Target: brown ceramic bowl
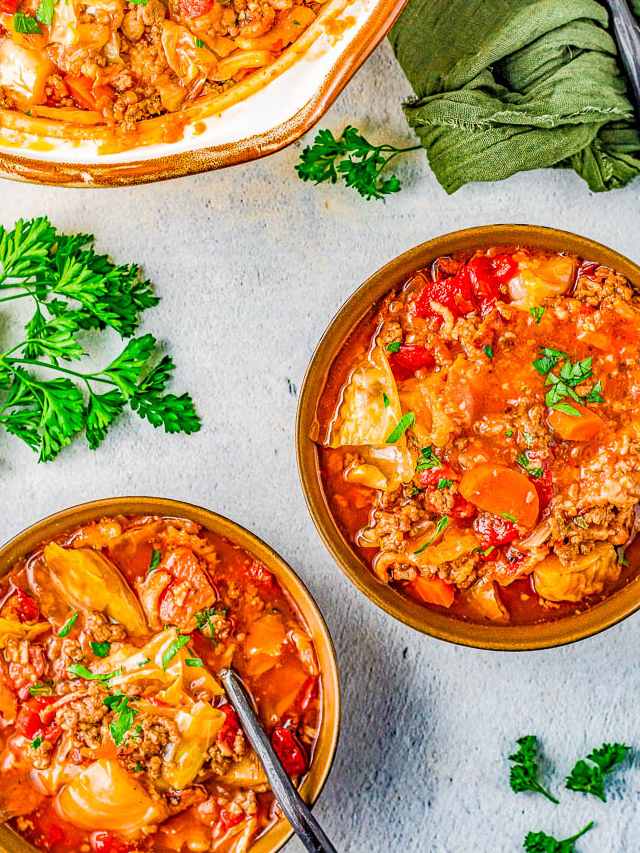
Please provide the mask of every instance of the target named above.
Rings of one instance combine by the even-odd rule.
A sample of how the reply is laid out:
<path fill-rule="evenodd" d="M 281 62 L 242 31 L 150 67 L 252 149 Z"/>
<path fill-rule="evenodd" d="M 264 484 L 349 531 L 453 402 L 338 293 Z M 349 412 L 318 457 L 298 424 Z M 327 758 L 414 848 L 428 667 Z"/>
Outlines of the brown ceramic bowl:
<path fill-rule="evenodd" d="M 323 541 L 343 572 L 367 597 L 393 617 L 428 635 L 451 642 L 478 648 L 517 651 L 548 648 L 580 640 L 612 626 L 640 608 L 640 584 L 637 576 L 601 602 L 584 611 L 553 621 L 531 625 L 502 625 L 469 623 L 411 602 L 389 586 L 380 583 L 347 541 L 333 517 L 325 498 L 319 472 L 317 447 L 313 440 L 318 434 L 316 408 L 324 388 L 330 367 L 349 335 L 379 300 L 395 287 L 402 285 L 413 272 L 430 264 L 436 257 L 454 252 L 498 245 L 520 245 L 551 250 L 566 251 L 611 267 L 625 276 L 640 289 L 640 267 L 618 253 L 598 243 L 571 233 L 538 226 L 504 224 L 476 227 L 437 237 L 404 253 L 371 276 L 345 303 L 329 325 L 315 351 L 305 377 L 299 399 L 296 434 L 298 466 L 303 489 L 312 518 Z"/>
<path fill-rule="evenodd" d="M 148 497 L 121 497 L 88 502 L 59 512 L 40 521 L 26 529 L 0 548 L 0 576 L 8 572 L 15 562 L 27 554 L 42 541 L 88 521 L 112 514 L 154 514 L 190 519 L 207 529 L 235 543 L 262 562 L 276 577 L 282 586 L 289 594 L 314 641 L 322 678 L 322 702 L 320 730 L 310 769 L 299 790 L 307 803 L 312 804 L 316 801 L 330 772 L 338 740 L 340 720 L 340 689 L 335 653 L 329 632 L 322 616 L 310 593 L 296 574 L 282 558 L 258 537 L 233 521 L 201 507 L 174 500 Z M 293 834 L 293 830 L 283 817 L 262 834 L 250 848 L 250 853 L 276 853 Z M 0 853 L 33 853 L 34 848 L 8 827 L 0 824 Z"/>
<path fill-rule="evenodd" d="M 208 171 L 262 157 L 289 144 L 309 130 L 320 118 L 391 27 L 407 0 L 326 0 L 316 21 L 273 63 L 255 72 L 215 98 L 199 98 L 188 109 L 139 122 L 136 139 L 118 136 L 107 125 L 73 124 L 40 116 L 37 106 L 29 117 L 14 110 L 0 110 L 0 177 L 51 185 L 79 187 L 113 187 L 151 182 Z"/>

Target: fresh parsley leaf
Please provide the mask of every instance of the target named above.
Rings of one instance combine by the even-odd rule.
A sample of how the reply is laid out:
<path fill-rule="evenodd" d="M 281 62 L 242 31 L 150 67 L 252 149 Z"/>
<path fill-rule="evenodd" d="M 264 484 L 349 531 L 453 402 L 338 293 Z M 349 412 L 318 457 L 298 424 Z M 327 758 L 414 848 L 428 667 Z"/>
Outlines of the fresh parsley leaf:
<path fill-rule="evenodd" d="M 604 402 L 604 399 L 600 393 L 602 389 L 602 384 L 601 380 L 598 380 L 593 387 L 591 391 L 581 397 L 584 402 Z"/>
<path fill-rule="evenodd" d="M 16 12 L 13 17 L 13 26 L 16 32 L 24 34 L 40 34 L 41 31 L 35 19 L 26 15 L 22 12 Z"/>
<path fill-rule="evenodd" d="M 108 656 L 110 649 L 110 642 L 95 642 L 91 641 L 90 644 L 92 650 L 95 655 L 100 658 L 104 658 Z"/>
<path fill-rule="evenodd" d="M 439 519 L 434 533 L 432 537 L 421 546 L 421 547 L 412 553 L 418 554 L 425 550 L 428 546 L 432 544 L 439 535 L 448 527 L 450 520 L 449 516 L 445 515 Z"/>
<path fill-rule="evenodd" d="M 165 670 L 173 658 L 189 640 L 189 636 L 179 635 L 169 646 L 162 655 L 162 669 Z"/>
<path fill-rule="evenodd" d="M 389 162 L 400 154 L 420 148 L 419 145 L 402 148 L 387 144 L 376 146 L 368 142 L 355 127 L 347 126 L 337 140 L 329 129 L 322 129 L 316 136 L 312 145 L 305 148 L 301 154 L 300 161 L 295 167 L 299 177 L 304 181 L 313 181 L 316 185 L 327 181 L 334 184 L 341 178 L 348 187 L 353 187 L 365 199 L 380 199 L 389 194 L 397 192 L 402 188 L 395 174 L 386 180 L 381 177 Z"/>
<path fill-rule="evenodd" d="M 42 736 L 38 736 L 31 742 L 31 746 L 34 750 L 41 746 L 43 742 L 43 738 Z"/>
<path fill-rule="evenodd" d="M 195 38 L 195 46 L 201 49 L 205 47 L 205 42 L 198 38 Z"/>
<path fill-rule="evenodd" d="M 541 784 L 538 779 L 539 769 L 538 753 L 536 736 L 528 735 L 517 739 L 519 750 L 508 757 L 514 763 L 510 770 L 510 787 L 516 793 L 531 791 L 539 793 L 556 805 L 560 802 L 547 790 Z"/>
<path fill-rule="evenodd" d="M 529 308 L 529 312 L 532 317 L 536 322 L 536 324 L 539 324 L 542 317 L 545 311 L 545 308 L 541 306 L 533 306 Z"/>
<path fill-rule="evenodd" d="M 512 437 L 514 434 L 514 430 L 512 429 L 508 429 L 505 434 L 506 434 L 507 437 Z"/>
<path fill-rule="evenodd" d="M 150 659 L 146 657 L 139 662 L 138 667 L 141 668 L 145 666 L 149 663 L 150 663 Z"/>
<path fill-rule="evenodd" d="M 32 685 L 28 688 L 28 692 L 33 696 L 51 696 L 55 695 L 55 691 L 52 683 L 45 684 L 45 683 L 38 681 Z"/>
<path fill-rule="evenodd" d="M 416 465 L 416 470 L 419 471 L 430 470 L 434 468 L 442 468 L 443 464 L 436 454 L 432 447 L 429 446 L 421 448 L 419 458 Z"/>
<path fill-rule="evenodd" d="M 540 478 L 544 472 L 542 467 L 531 467 L 530 461 L 524 452 L 517 455 L 517 461 L 526 471 L 529 475 L 538 478 Z"/>
<path fill-rule="evenodd" d="M 593 827 L 594 823 L 592 820 L 580 832 L 569 838 L 560 841 L 551 836 L 541 832 L 529 832 L 524 841 L 523 846 L 526 853 L 576 853 L 574 845 L 576 841 Z"/>
<path fill-rule="evenodd" d="M 491 346 L 487 344 L 487 345 L 484 346 L 484 350 L 483 350 L 485 354 L 490 359 L 494 358 L 493 357 L 493 351 Z"/>
<path fill-rule="evenodd" d="M 509 513 L 502 513 L 501 516 L 507 520 L 508 520 L 517 524 L 518 520 L 516 517 Z"/>
<path fill-rule="evenodd" d="M 594 764 L 589 764 L 584 760 L 578 760 L 567 778 L 565 787 L 570 790 L 592 794 L 606 803 L 606 795 L 604 789 L 605 775 L 610 773 L 616 766 L 624 761 L 631 749 L 626 745 L 618 743 L 609 744 L 605 743 L 598 749 L 594 749 L 586 758 Z"/>
<path fill-rule="evenodd" d="M 65 623 L 59 631 L 58 636 L 62 638 L 66 637 L 72 629 L 78 617 L 78 612 L 76 611 Z"/>
<path fill-rule="evenodd" d="M 26 221 L 19 220 L 11 231 L 0 226 L 0 290 L 10 292 L 2 301 L 28 298 L 34 305 L 34 313 L 25 325 L 24 338 L 0 355 L 0 424 L 39 454 L 40 461 L 50 461 L 84 429 L 90 448 L 96 449 L 127 404 L 155 427 L 163 427 L 168 433 L 197 431 L 201 426 L 190 396 L 165 393 L 174 365 L 167 355 L 156 362 L 156 341 L 150 334 L 129 341 L 120 355 L 105 369 L 91 372 L 60 366 L 60 362 L 78 361 L 85 355 L 78 336 L 85 330 L 102 330 L 109 326 L 125 338 L 132 338 L 139 324 L 141 312 L 158 304 L 150 282 L 142 279 L 137 265 L 118 265 L 93 250 L 94 236 L 83 234 L 69 235 L 58 233 L 45 216 Z M 53 12 L 54 0 L 41 0 L 37 14 L 44 23 Z M 47 371 L 65 373 L 61 378 L 46 379 Z"/>
<path fill-rule="evenodd" d="M 117 713 L 116 719 L 110 723 L 109 728 L 113 739 L 116 746 L 121 746 L 125 739 L 126 733 L 132 728 L 134 717 L 137 712 L 128 705 L 131 700 L 131 697 L 118 695 L 119 702 L 111 706 Z"/>
<path fill-rule="evenodd" d="M 36 20 L 41 23 L 47 26 L 50 26 L 52 22 L 55 3 L 54 0 L 41 0 L 36 11 Z"/>
<path fill-rule="evenodd" d="M 401 347 L 401 343 L 397 341 L 388 344 L 386 348 L 387 351 L 393 353 L 398 353 Z"/>
<path fill-rule="evenodd" d="M 142 766 L 138 761 L 134 766 L 134 771 L 137 772 L 143 772 L 144 768 Z"/>
<path fill-rule="evenodd" d="M 162 556 L 161 551 L 154 548 L 152 552 L 149 569 L 148 572 L 149 574 L 155 570 L 159 564 Z"/>
<path fill-rule="evenodd" d="M 578 402 L 581 400 L 574 388 L 592 376 L 592 356 L 580 361 L 572 362 L 567 354 L 561 351 L 542 347 L 542 357 L 532 362 L 533 366 L 541 375 L 545 376 L 545 386 L 550 385 L 550 389 L 546 392 L 545 403 L 551 409 L 576 417 L 582 417 L 582 413 L 566 399 L 570 398 Z M 585 395 L 584 400 L 594 402 L 603 400 L 600 394 L 601 384 L 600 379 L 589 394 Z M 562 365 L 558 375 L 551 372 L 562 360 Z"/>
<path fill-rule="evenodd" d="M 445 478 L 443 478 L 438 481 L 436 488 L 441 489 L 450 487 L 454 483 L 450 480 Z"/>
<path fill-rule="evenodd" d="M 94 680 L 106 682 L 115 677 L 122 674 L 122 669 L 120 668 L 109 673 L 94 673 L 82 664 L 72 664 L 67 667 L 67 672 L 80 678 L 87 680 Z"/>
<path fill-rule="evenodd" d="M 625 546 L 620 546 L 616 548 L 618 562 L 625 567 L 629 567 L 630 565 L 625 553 Z"/>
<path fill-rule="evenodd" d="M 185 658 L 186 665 L 192 667 L 203 667 L 203 662 L 200 658 L 196 657 Z"/>
<path fill-rule="evenodd" d="M 392 444 L 398 441 L 403 434 L 408 428 L 412 427 L 415 421 L 415 416 L 413 412 L 409 412 L 403 415 L 397 425 L 386 439 L 386 444 Z"/>
<path fill-rule="evenodd" d="M 384 391 L 383 393 L 383 401 L 385 408 L 389 407 L 390 403 L 390 401 L 388 396 Z"/>

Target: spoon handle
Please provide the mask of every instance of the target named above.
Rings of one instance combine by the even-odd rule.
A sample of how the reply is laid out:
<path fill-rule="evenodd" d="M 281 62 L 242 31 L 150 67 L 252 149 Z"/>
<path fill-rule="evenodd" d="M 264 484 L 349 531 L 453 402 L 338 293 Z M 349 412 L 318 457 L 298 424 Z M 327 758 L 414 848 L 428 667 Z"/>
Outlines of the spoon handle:
<path fill-rule="evenodd" d="M 623 63 L 633 90 L 637 112 L 640 112 L 640 27 L 630 10 L 627 0 L 609 0 L 609 5 L 611 10 L 613 27 Z"/>
<path fill-rule="evenodd" d="M 250 697 L 237 674 L 231 668 L 220 672 L 221 680 L 250 742 L 263 767 L 271 788 L 285 816 L 302 842 L 310 853 L 338 853 L 300 796 L 285 770 L 262 727 L 253 709 Z"/>

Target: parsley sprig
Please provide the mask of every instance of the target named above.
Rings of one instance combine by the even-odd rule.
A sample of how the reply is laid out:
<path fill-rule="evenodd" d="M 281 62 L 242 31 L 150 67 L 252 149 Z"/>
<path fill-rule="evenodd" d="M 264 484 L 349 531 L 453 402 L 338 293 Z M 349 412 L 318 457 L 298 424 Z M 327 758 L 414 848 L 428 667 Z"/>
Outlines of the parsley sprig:
<path fill-rule="evenodd" d="M 518 751 L 508 756 L 510 761 L 514 762 L 510 772 L 510 785 L 512 790 L 517 793 L 529 791 L 540 793 L 556 805 L 560 802 L 547 790 L 543 787 L 538 778 L 540 768 L 538 759 L 537 738 L 533 734 L 517 738 Z"/>
<path fill-rule="evenodd" d="M 316 185 L 323 182 L 337 183 L 338 179 L 342 179 L 348 187 L 353 187 L 365 200 L 382 199 L 386 195 L 400 191 L 401 185 L 395 174 L 384 180 L 382 173 L 391 161 L 400 154 L 419 149 L 419 145 L 400 148 L 389 144 L 373 145 L 353 126 L 346 126 L 337 140 L 329 129 L 323 129 L 317 134 L 312 145 L 305 148 L 301 154 L 300 161 L 295 167 L 299 177 L 304 181 L 313 181 Z"/>
<path fill-rule="evenodd" d="M 175 364 L 168 355 L 157 360 L 156 340 L 151 334 L 133 338 L 142 312 L 158 303 L 150 282 L 142 279 L 138 265 L 118 265 L 94 251 L 94 237 L 86 234 L 67 235 L 59 233 L 45 216 L 26 221 L 19 220 L 12 231 L 0 227 L 0 302 L 30 301 L 35 311 L 26 324 L 24 339 L 0 354 L 0 425 L 23 441 L 45 461 L 51 460 L 83 430 L 92 449 L 99 447 L 109 427 L 127 405 L 155 427 L 163 426 L 168 433 L 195 433 L 201 426 L 191 398 L 187 393 L 176 395 L 165 391 Z M 80 335 L 87 330 L 101 330 L 113 328 L 122 338 L 130 339 L 118 357 L 101 370 L 85 371 L 68 366 L 85 355 Z M 54 379 L 47 378 L 49 371 L 59 375 Z"/>
<path fill-rule="evenodd" d="M 577 417 L 582 417 L 582 413 L 566 399 L 572 399 L 577 402 L 604 402 L 601 393 L 601 379 L 596 383 L 591 391 L 581 398 L 574 389 L 580 384 L 592 376 L 592 356 L 580 361 L 572 362 L 567 353 L 547 347 L 540 347 L 542 353 L 541 357 L 531 362 L 536 371 L 545 377 L 545 386 L 551 386 L 545 395 L 545 403 L 549 408 Z M 558 375 L 552 372 L 561 362 L 562 366 Z"/>
<path fill-rule="evenodd" d="M 575 853 L 574 843 L 594 826 L 594 822 L 592 821 L 579 832 L 569 838 L 562 840 L 558 840 L 553 837 L 542 832 L 529 832 L 526 837 L 523 844 L 526 853 Z"/>
<path fill-rule="evenodd" d="M 599 749 L 595 749 L 586 757 L 592 764 L 580 759 L 575 765 L 566 780 L 566 788 L 570 790 L 592 794 L 606 803 L 606 795 L 604 789 L 604 777 L 613 771 L 615 767 L 624 761 L 630 751 L 631 747 L 618 743 L 609 744 L 605 742 Z"/>

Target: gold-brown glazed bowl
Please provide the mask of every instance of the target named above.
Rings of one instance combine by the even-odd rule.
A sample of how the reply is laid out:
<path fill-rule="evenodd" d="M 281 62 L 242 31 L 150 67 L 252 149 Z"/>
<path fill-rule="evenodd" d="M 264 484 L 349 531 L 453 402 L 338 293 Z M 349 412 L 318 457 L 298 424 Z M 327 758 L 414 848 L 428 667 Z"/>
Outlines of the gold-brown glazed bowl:
<path fill-rule="evenodd" d="M 215 98 L 200 98 L 185 110 L 141 121 L 135 140 L 119 135 L 106 125 L 77 124 L 40 118 L 36 107 L 33 116 L 26 116 L 14 110 L 0 110 L 0 177 L 49 185 L 76 187 L 112 187 L 140 184 L 204 172 L 256 159 L 281 149 L 308 131 L 321 117 L 391 27 L 408 0 L 326 0 L 315 22 L 270 65 L 260 69 Z"/>
<path fill-rule="evenodd" d="M 298 576 L 280 556 L 257 536 L 236 523 L 207 509 L 176 500 L 148 497 L 122 497 L 92 501 L 58 512 L 32 525 L 0 548 L 0 576 L 6 574 L 15 563 L 43 541 L 89 521 L 114 514 L 145 514 L 190 519 L 206 529 L 235 543 L 264 564 L 276 577 L 291 599 L 314 641 L 321 676 L 322 698 L 320 729 L 310 768 L 300 787 L 300 792 L 307 804 L 313 804 L 319 796 L 329 774 L 337 745 L 340 722 L 340 688 L 335 653 L 329 631 L 313 598 Z M 250 853 L 276 853 L 294 833 L 286 819 L 281 818 L 261 835 L 250 848 Z M 6 826 L 0 824 L 0 853 L 33 853 L 35 848 Z"/>
<path fill-rule="evenodd" d="M 549 648 L 577 641 L 614 625 L 640 608 L 640 579 L 636 576 L 620 589 L 585 611 L 547 622 L 521 625 L 478 624 L 464 621 L 413 603 L 389 586 L 379 582 L 344 537 L 328 506 L 320 477 L 318 451 L 313 439 L 319 434 L 316 411 L 331 365 L 350 334 L 383 296 L 406 281 L 415 271 L 430 264 L 436 257 L 454 252 L 500 245 L 517 245 L 573 253 L 589 260 L 597 261 L 618 271 L 640 289 L 640 267 L 612 249 L 576 234 L 538 226 L 504 224 L 470 228 L 435 238 L 404 253 L 375 273 L 353 293 L 328 326 L 313 355 L 302 385 L 297 415 L 296 436 L 298 465 L 302 486 L 311 516 L 324 543 L 341 569 L 360 591 L 391 616 L 424 633 L 442 640 L 473 647 L 506 651 L 519 651 Z"/>

